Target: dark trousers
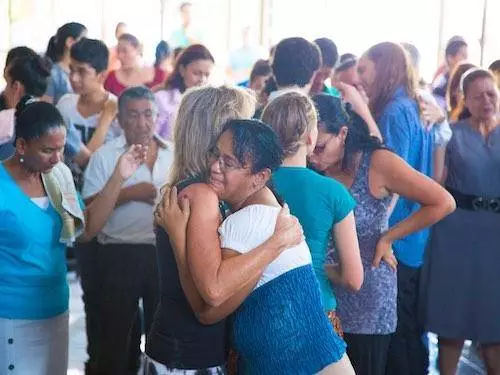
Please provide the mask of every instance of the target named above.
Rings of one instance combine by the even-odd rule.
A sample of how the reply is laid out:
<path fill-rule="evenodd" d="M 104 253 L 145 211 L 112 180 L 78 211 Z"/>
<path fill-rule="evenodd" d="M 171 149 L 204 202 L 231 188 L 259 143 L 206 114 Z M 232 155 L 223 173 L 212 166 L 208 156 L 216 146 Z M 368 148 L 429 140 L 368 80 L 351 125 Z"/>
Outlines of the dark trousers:
<path fill-rule="evenodd" d="M 398 320 L 397 329 L 391 340 L 387 362 L 387 375 L 420 375 L 428 373 L 429 361 L 429 352 L 424 330 L 420 320 L 419 292 L 421 268 L 414 268 L 398 263 L 398 295 L 397 299 L 398 311 Z"/>
<path fill-rule="evenodd" d="M 96 375 L 100 373 L 97 362 L 97 358 L 99 351 L 99 340 L 101 319 L 100 318 L 100 298 L 101 282 L 99 276 L 98 266 L 99 262 L 98 244 L 96 238 L 92 241 L 87 243 L 78 243 L 74 250 L 77 266 L 77 270 L 81 286 L 83 293 L 82 298 L 84 305 L 86 327 L 87 347 L 88 360 L 85 364 L 85 375 Z M 132 370 L 139 367 L 141 331 L 142 333 L 140 316 L 138 315 L 130 335 L 129 360 L 129 368 Z"/>
<path fill-rule="evenodd" d="M 92 241 L 87 243 L 78 243 L 74 250 L 77 266 L 77 270 L 81 286 L 83 293 L 82 298 L 84 305 L 86 327 L 87 345 L 87 349 L 88 359 L 85 365 L 85 375 L 91 375 L 95 374 L 96 363 L 99 341 L 98 337 L 100 330 L 99 325 L 100 321 L 99 316 L 99 282 L 97 264 L 98 266 L 98 244 L 96 238 Z"/>
<path fill-rule="evenodd" d="M 149 332 L 159 299 L 159 281 L 155 246 L 150 245 L 114 244 L 112 245 L 100 245 L 98 251 L 99 262 L 98 267 L 100 285 L 99 298 L 100 329 L 97 359 L 98 375 L 136 374 L 139 368 L 140 344 L 140 329 L 137 323 L 139 316 L 138 300 L 142 299 L 144 310 L 144 332 Z"/>
<path fill-rule="evenodd" d="M 386 370 L 387 360 L 387 356 L 392 335 L 374 335 L 354 334 L 344 333 L 344 339 L 347 345 L 347 353 L 353 367 L 357 375 L 384 375 Z"/>

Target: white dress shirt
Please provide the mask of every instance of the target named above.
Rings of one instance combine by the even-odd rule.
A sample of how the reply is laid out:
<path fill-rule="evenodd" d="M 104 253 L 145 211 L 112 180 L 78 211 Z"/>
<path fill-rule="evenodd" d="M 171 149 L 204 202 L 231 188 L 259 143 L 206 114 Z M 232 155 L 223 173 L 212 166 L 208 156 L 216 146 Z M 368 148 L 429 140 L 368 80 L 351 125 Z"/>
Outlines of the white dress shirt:
<path fill-rule="evenodd" d="M 97 237 L 99 244 L 115 244 L 119 243 L 136 244 L 155 244 L 155 238 L 153 222 L 153 206 L 144 202 L 130 201 L 116 208 L 101 232 Z M 101 191 L 111 176 L 119 158 L 128 146 L 124 135 L 122 135 L 99 148 L 92 156 L 86 169 L 82 195 L 84 199 L 92 196 Z M 173 145 L 168 142 L 158 141 L 159 145 L 157 159 L 151 171 L 146 164 L 141 165 L 133 175 L 123 183 L 123 188 L 143 182 L 151 182 L 157 189 L 159 198 L 159 190 L 166 183 L 173 160 Z"/>

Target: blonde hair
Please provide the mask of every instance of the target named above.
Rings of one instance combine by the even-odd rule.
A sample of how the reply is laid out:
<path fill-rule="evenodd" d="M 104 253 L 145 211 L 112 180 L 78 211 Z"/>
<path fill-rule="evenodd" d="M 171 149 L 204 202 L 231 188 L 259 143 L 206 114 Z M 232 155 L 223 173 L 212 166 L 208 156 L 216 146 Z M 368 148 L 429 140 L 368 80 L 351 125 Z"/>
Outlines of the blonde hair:
<path fill-rule="evenodd" d="M 256 101 L 250 91 L 236 87 L 222 86 L 216 87 L 208 86 L 189 89 L 183 96 L 176 117 L 174 129 L 174 140 L 175 144 L 174 155 L 174 160 L 169 181 L 173 185 L 182 180 L 204 175 L 207 169 L 207 155 L 211 146 L 215 143 L 221 132 L 224 124 L 231 119 L 249 119 L 255 112 Z"/>
<path fill-rule="evenodd" d="M 285 158 L 296 154 L 304 140 L 304 136 L 312 130 L 317 124 L 318 119 L 316 110 L 313 102 L 308 96 L 302 93 L 293 91 L 279 96 L 274 99 L 264 108 L 261 119 L 273 128 L 277 134 L 284 150 Z"/>

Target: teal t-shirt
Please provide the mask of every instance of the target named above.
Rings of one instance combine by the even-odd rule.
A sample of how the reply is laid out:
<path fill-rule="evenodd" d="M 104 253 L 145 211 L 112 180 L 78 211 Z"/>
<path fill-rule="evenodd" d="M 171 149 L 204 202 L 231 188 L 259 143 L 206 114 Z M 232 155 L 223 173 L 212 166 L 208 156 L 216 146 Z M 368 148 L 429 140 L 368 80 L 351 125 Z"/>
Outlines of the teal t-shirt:
<path fill-rule="evenodd" d="M 51 318 L 64 312 L 68 309 L 69 299 L 69 291 L 66 279 L 66 246 L 59 241 L 62 227 L 62 221 L 60 216 L 50 203 L 46 211 L 37 206 L 20 188 L 0 162 L 0 305 L 0 317 L 8 319 L 23 319 L 30 320 Z"/>
<path fill-rule="evenodd" d="M 341 98 L 341 94 L 339 90 L 336 88 L 332 86 L 328 86 L 325 84 L 323 88 L 323 93 L 334 96 L 334 97 Z"/>
<path fill-rule="evenodd" d="M 292 214 L 297 217 L 304 230 L 304 234 L 312 256 L 313 265 L 320 287 L 325 311 L 336 310 L 336 299 L 330 283 L 325 273 L 324 268 L 329 243 L 334 225 L 343 220 L 355 207 L 355 202 L 348 191 L 342 184 L 331 178 L 323 176 L 305 167 L 281 167 L 273 174 L 272 181 L 277 192 L 288 205 Z"/>

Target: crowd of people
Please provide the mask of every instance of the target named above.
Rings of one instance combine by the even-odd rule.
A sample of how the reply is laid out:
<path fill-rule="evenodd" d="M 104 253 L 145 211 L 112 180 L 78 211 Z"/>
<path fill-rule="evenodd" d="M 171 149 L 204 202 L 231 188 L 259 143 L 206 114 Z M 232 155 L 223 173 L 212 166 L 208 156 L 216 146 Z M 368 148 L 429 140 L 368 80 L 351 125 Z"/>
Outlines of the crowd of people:
<path fill-rule="evenodd" d="M 102 41 L 88 38 L 86 26 L 73 22 L 60 26 L 43 56 L 23 45 L 8 52 L 4 73 L 6 84 L 0 99 L 0 374 L 60 375 L 67 374 L 69 310 L 66 257 L 69 248 L 75 255 L 86 315 L 87 375 L 235 374 L 302 374 L 417 375 L 429 373 L 428 331 L 439 335 L 438 369 L 442 375 L 454 375 L 465 340 L 471 340 L 479 346 L 488 374 L 500 375 L 500 300 L 498 292 L 500 254 L 495 239 L 500 223 L 500 65 L 497 60 L 487 69 L 468 63 L 468 43 L 457 35 L 447 43 L 444 62 L 429 85 L 419 75 L 420 52 L 410 43 L 382 42 L 367 49 L 360 57 L 347 52 L 340 55 L 334 42 L 326 37 L 310 41 L 300 37 L 285 38 L 272 48 L 266 60 L 255 56 L 253 70 L 239 85 L 213 86 L 209 81 L 216 60 L 207 47 L 180 33 L 181 49 L 173 52 L 166 41 L 159 42 L 153 67 L 143 64 L 141 43 L 122 22 L 116 29 L 117 45 L 109 49 Z M 140 352 L 142 334 L 146 337 L 145 353 Z"/>

